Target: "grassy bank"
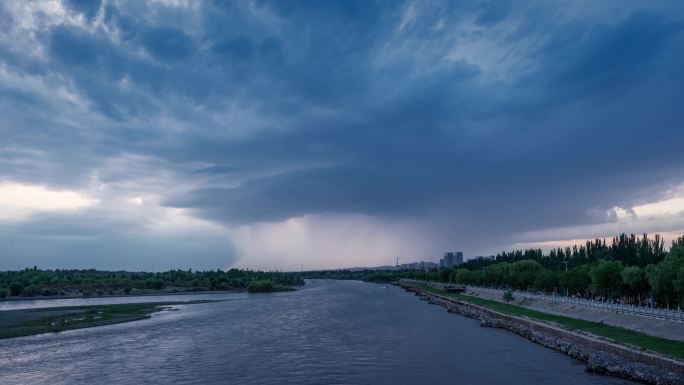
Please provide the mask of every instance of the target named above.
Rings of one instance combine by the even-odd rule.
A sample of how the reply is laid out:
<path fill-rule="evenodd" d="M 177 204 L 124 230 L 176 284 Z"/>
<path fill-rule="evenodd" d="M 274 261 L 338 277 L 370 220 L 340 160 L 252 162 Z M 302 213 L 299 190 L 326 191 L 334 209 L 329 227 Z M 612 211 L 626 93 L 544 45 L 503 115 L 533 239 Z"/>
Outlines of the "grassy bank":
<path fill-rule="evenodd" d="M 247 287 L 247 292 L 252 293 L 266 293 L 270 292 L 291 291 L 296 290 L 291 287 L 272 282 L 271 280 L 258 280 L 250 283 Z"/>
<path fill-rule="evenodd" d="M 664 354 L 684 361 L 684 342 L 675 341 L 651 336 L 630 330 L 601 323 L 550 314 L 518 306 L 442 290 L 426 285 L 419 286 L 430 292 L 470 303 L 509 315 L 526 317 L 537 320 L 555 323 L 569 330 L 588 332 L 620 343 L 626 343 L 647 350 Z"/>
<path fill-rule="evenodd" d="M 186 302 L 167 302 L 97 305 L 13 310 L 4 311 L 0 312 L 0 339 L 55 332 L 127 322 L 149 318 L 151 314 L 163 310 L 169 306 L 180 304 L 192 304 L 216 301 L 190 301 Z"/>

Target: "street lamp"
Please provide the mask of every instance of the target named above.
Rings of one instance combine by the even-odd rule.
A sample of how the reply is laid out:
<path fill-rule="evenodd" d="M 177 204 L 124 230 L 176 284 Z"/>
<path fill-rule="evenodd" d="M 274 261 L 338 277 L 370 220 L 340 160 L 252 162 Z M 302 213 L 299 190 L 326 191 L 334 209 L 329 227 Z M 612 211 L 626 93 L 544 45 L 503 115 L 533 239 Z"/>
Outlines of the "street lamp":
<path fill-rule="evenodd" d="M 566 259 L 564 259 L 565 269 L 566 274 L 568 271 L 568 267 L 569 261 Z M 566 297 L 569 297 L 569 289 L 566 285 Z"/>

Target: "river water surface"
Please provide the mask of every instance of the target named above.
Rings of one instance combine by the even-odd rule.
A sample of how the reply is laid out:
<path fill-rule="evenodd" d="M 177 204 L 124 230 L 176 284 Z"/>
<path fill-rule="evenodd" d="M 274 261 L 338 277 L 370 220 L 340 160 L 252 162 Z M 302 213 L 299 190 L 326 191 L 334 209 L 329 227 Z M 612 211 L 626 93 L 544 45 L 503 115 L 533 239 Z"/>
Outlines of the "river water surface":
<path fill-rule="evenodd" d="M 121 324 L 4 340 L 0 340 L 0 384 L 165 384 L 354 384 L 552 384 L 556 385 L 599 384 L 632 384 L 627 381 L 585 373 L 583 364 L 557 352 L 541 347 L 507 331 L 480 327 L 477 321 L 448 313 L 442 307 L 430 305 L 396 287 L 352 281 L 328 281 L 314 280 L 296 292 L 268 294 L 215 294 L 156 297 L 136 297 L 140 301 L 187 300 L 213 298 L 227 300 L 223 302 L 175 306 L 179 310 L 156 313 L 151 319 Z M 120 298 L 69 300 L 68 305 L 93 303 L 132 302 L 132 297 Z M 30 301 L 0 303 L 0 309 L 31 306 Z M 65 300 L 43 301 L 42 306 L 63 306 Z"/>

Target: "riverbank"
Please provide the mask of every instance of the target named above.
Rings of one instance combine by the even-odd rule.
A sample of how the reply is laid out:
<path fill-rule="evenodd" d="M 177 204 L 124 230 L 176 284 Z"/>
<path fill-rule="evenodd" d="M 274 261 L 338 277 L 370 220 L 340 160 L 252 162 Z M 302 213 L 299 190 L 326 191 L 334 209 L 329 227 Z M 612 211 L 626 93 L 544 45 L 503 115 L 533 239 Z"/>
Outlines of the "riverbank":
<path fill-rule="evenodd" d="M 250 290 L 249 288 L 218 290 L 187 290 L 183 291 L 173 290 L 155 290 L 137 291 L 126 294 L 70 295 L 32 296 L 9 296 L 4 298 L 0 298 L 0 304 L 4 302 L 21 301 L 73 299 L 100 298 L 125 298 L 129 297 L 166 296 L 185 295 L 218 294 L 243 293 L 278 292 L 283 292 L 297 290 L 296 286 L 278 285 L 276 284 L 264 290 L 264 285 L 259 285 L 260 287 L 256 290 Z"/>
<path fill-rule="evenodd" d="M 116 296 L 124 295 L 171 294 L 185 292 L 246 290 L 250 283 L 257 281 L 271 281 L 274 285 L 297 286 L 304 283 L 299 273 L 268 272 L 236 269 L 203 271 L 181 270 L 172 270 L 161 272 L 153 272 L 105 271 L 89 269 L 55 270 L 42 270 L 35 267 L 21 270 L 0 271 L 0 299 L 52 298 Z"/>
<path fill-rule="evenodd" d="M 564 353 L 587 364 L 587 370 L 600 373 L 651 384 L 684 384 L 684 343 L 656 338 L 631 331 L 597 323 L 542 313 L 521 307 L 445 291 L 425 285 L 414 285 L 403 283 L 402 288 L 413 292 L 432 303 L 444 306 L 452 312 L 480 320 L 482 326 L 502 328 L 513 332 L 542 345 Z M 631 343 L 624 341 L 625 336 L 630 336 Z M 656 353 L 645 351 L 647 349 Z"/>
<path fill-rule="evenodd" d="M 466 302 L 508 315 L 524 317 L 544 322 L 550 322 L 569 330 L 578 331 L 588 333 L 620 343 L 630 345 L 640 349 L 649 350 L 659 354 L 663 354 L 684 361 L 684 342 L 657 337 L 619 327 L 596 322 L 558 315 L 530 309 L 516 305 L 451 292 L 447 292 L 431 286 L 423 285 L 424 289 L 436 294 L 443 295 L 458 300 Z M 678 327 L 684 327 L 681 323 Z"/>
<path fill-rule="evenodd" d="M 18 301 L 49 300 L 72 299 L 101 298 L 118 298 L 137 297 L 158 296 L 183 295 L 212 294 L 237 293 L 242 293 L 246 292 L 246 289 L 231 289 L 229 290 L 189 290 L 181 291 L 169 290 L 149 291 L 137 292 L 129 294 L 120 294 L 84 295 L 63 295 L 41 296 L 9 296 L 0 299 L 0 303 L 7 301 L 7 302 Z"/>
<path fill-rule="evenodd" d="M 645 316 L 584 307 L 571 304 L 558 303 L 541 299 L 532 299 L 515 296 L 510 304 L 546 313 L 589 321 L 618 327 L 669 340 L 684 342 L 684 323 L 679 321 L 662 319 Z M 464 294 L 471 296 L 504 303 L 502 292 L 472 286 L 468 286 Z"/>
<path fill-rule="evenodd" d="M 0 311 L 0 339 L 48 333 L 55 333 L 69 330 L 107 325 L 128 322 L 150 318 L 153 313 L 168 310 L 175 305 L 186 305 L 215 302 L 220 302 L 215 300 L 199 300 L 197 301 L 183 301 L 96 305 L 27 309 Z"/>

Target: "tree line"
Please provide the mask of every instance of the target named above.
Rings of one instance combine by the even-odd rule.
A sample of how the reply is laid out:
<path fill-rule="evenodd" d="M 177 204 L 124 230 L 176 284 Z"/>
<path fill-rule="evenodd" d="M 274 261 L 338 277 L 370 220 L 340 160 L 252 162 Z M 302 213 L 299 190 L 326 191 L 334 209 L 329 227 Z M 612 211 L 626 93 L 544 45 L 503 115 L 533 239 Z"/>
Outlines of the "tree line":
<path fill-rule="evenodd" d="M 22 270 L 0 272 L 0 298 L 11 296 L 29 297 L 34 296 L 66 296 L 115 295 L 151 292 L 164 290 L 169 291 L 237 290 L 247 289 L 252 282 L 259 282 L 259 286 L 270 283 L 275 288 L 304 284 L 302 277 L 296 273 L 254 271 L 238 269 L 202 271 L 182 270 L 172 270 L 164 272 L 142 272 L 83 270 L 42 270 L 35 267 Z"/>
<path fill-rule="evenodd" d="M 674 241 L 667 252 L 663 240 L 658 234 L 651 238 L 645 234 L 641 236 L 621 234 L 608 242 L 604 239 L 596 239 L 573 247 L 557 248 L 545 253 L 540 249 L 519 250 L 499 253 L 494 260 L 484 259 L 469 260 L 456 268 L 444 268 L 428 270 L 388 270 L 384 271 L 368 270 L 354 272 L 341 270 L 307 273 L 306 278 L 358 279 L 376 282 L 390 282 L 405 278 L 494 287 L 499 288 L 536 291 L 642 305 L 665 306 L 684 306 L 684 236 Z"/>

